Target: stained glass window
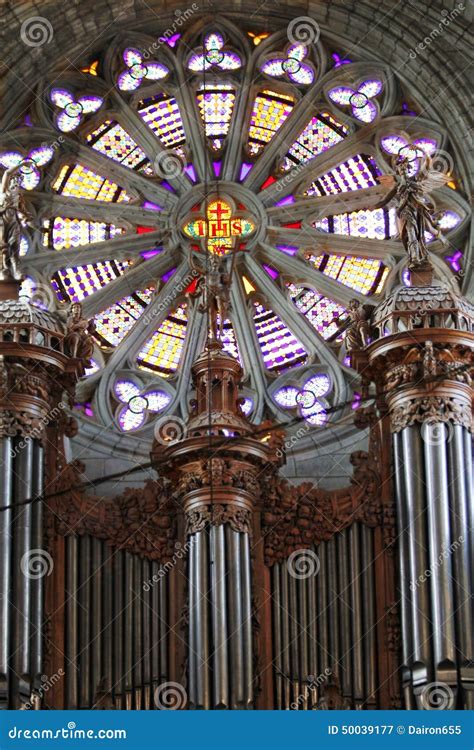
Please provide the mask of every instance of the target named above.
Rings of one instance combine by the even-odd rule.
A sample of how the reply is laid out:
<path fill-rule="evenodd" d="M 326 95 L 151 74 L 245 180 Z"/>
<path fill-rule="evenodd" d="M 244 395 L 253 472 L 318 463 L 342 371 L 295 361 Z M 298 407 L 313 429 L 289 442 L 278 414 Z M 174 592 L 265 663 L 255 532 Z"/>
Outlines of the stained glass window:
<path fill-rule="evenodd" d="M 263 73 L 272 77 L 280 78 L 287 77 L 291 82 L 302 85 L 308 85 L 312 83 L 314 79 L 314 73 L 312 67 L 303 62 L 308 54 L 308 48 L 303 44 L 293 44 L 288 47 L 284 56 L 280 58 L 271 59 L 262 65 L 261 69 Z"/>
<path fill-rule="evenodd" d="M 127 202 L 131 199 L 122 187 L 98 174 L 95 173 L 79 164 L 72 166 L 66 165 L 62 167 L 59 174 L 53 184 L 53 189 L 57 192 L 63 195 L 85 199 L 109 202 Z"/>
<path fill-rule="evenodd" d="M 310 253 L 307 257 L 310 263 L 326 275 L 359 292 L 366 295 L 378 293 L 383 287 L 388 271 L 380 260 L 357 257 L 349 257 L 338 255 L 326 255 L 315 258 Z"/>
<path fill-rule="evenodd" d="M 269 90 L 264 90 L 255 97 L 250 118 L 249 131 L 249 136 L 247 146 L 248 152 L 254 156 L 259 154 L 270 141 L 281 127 L 290 114 L 294 106 L 295 100 L 293 96 L 285 95 Z"/>
<path fill-rule="evenodd" d="M 123 261 L 107 260 L 105 261 L 88 265 L 73 267 L 59 269 L 54 275 L 52 279 L 52 285 L 60 302 L 78 302 L 80 301 L 109 283 L 124 273 L 130 265 L 130 261 Z"/>
<path fill-rule="evenodd" d="M 397 230 L 396 212 L 395 208 L 385 209 L 368 209 L 346 213 L 336 214 L 314 222 L 313 226 L 326 232 L 367 238 L 372 239 L 388 239 L 397 235 Z"/>
<path fill-rule="evenodd" d="M 177 370 L 183 349 L 186 334 L 187 318 L 186 304 L 183 304 L 167 317 L 140 351 L 137 358 L 137 364 L 141 369 L 150 370 L 158 373 L 163 377 L 170 377 Z"/>
<path fill-rule="evenodd" d="M 309 289 L 289 283 L 287 286 L 290 292 L 291 298 L 298 309 L 309 321 L 323 338 L 327 339 L 334 335 L 337 331 L 338 324 L 332 320 L 336 317 L 341 317 L 345 315 L 346 311 L 343 306 L 319 293 Z"/>
<path fill-rule="evenodd" d="M 282 169 L 284 172 L 290 170 L 292 166 L 305 163 L 324 151 L 332 147 L 341 141 L 346 135 L 348 131 L 346 127 L 327 112 L 323 112 L 312 118 L 293 144 L 291 146 L 283 162 Z"/>
<path fill-rule="evenodd" d="M 295 365 L 300 364 L 306 360 L 306 351 L 302 345 L 278 316 L 271 310 L 259 303 L 254 303 L 254 320 L 255 328 L 265 366 L 268 370 L 279 372 Z"/>
<path fill-rule="evenodd" d="M 106 240 L 122 233 L 123 229 L 114 225 L 102 222 L 82 220 L 82 219 L 62 217 L 55 217 L 51 219 L 44 220 L 43 225 L 44 232 L 43 239 L 43 244 L 48 247 L 52 247 L 56 250 L 68 249 Z"/>
<path fill-rule="evenodd" d="M 226 49 L 224 37 L 219 32 L 214 32 L 206 36 L 204 43 L 204 49 L 198 53 L 194 53 L 190 58 L 188 62 L 188 69 L 194 72 L 203 72 L 213 68 L 225 71 L 238 70 L 241 66 L 241 58 L 234 52 Z"/>
<path fill-rule="evenodd" d="M 201 117 L 205 126 L 206 135 L 210 140 L 214 149 L 218 150 L 221 148 L 223 140 L 229 131 L 235 100 L 235 91 L 231 85 L 226 84 L 214 85 L 207 84 L 200 88 L 197 94 L 197 101 Z"/>
<path fill-rule="evenodd" d="M 182 154 L 178 147 L 182 147 L 185 143 L 186 137 L 182 120 L 178 104 L 175 98 L 163 93 L 154 97 L 143 100 L 140 104 L 138 110 L 140 115 L 144 121 L 159 139 L 164 147 L 173 149 Z"/>
<path fill-rule="evenodd" d="M 154 288 L 150 287 L 127 296 L 102 312 L 95 316 L 96 336 L 102 346 L 116 346 L 130 330 L 135 323 L 141 316 L 154 295 Z"/>
<path fill-rule="evenodd" d="M 149 176 L 153 177 L 154 173 L 153 169 L 145 153 L 136 143 L 130 135 L 124 130 L 120 124 L 112 120 L 107 120 L 87 136 L 87 142 L 96 150 L 108 157 L 132 169 L 140 171 Z"/>
<path fill-rule="evenodd" d="M 377 166 L 373 157 L 364 155 L 356 155 L 336 167 L 315 180 L 305 194 L 309 196 L 313 195 L 318 196 L 341 193 L 371 187 L 377 184 L 377 176 L 381 174 L 380 170 Z"/>
<path fill-rule="evenodd" d="M 383 86 L 382 81 L 375 79 L 368 79 L 359 85 L 357 89 L 352 88 L 345 86 L 340 86 L 330 89 L 328 93 L 330 99 L 342 107 L 349 107 L 351 111 L 352 116 L 365 123 L 370 123 L 376 118 L 378 110 L 374 100 L 383 90 Z"/>

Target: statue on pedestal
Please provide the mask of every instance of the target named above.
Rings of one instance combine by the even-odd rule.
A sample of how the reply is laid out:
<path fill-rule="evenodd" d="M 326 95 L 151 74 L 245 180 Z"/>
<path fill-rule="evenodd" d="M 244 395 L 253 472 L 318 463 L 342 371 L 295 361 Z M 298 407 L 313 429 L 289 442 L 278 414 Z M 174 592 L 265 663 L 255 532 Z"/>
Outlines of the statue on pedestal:
<path fill-rule="evenodd" d="M 7 169 L 4 173 L 0 185 L 0 274 L 15 279 L 20 279 L 19 261 L 20 239 L 22 223 L 30 223 L 30 217 L 25 208 L 19 185 L 19 177 L 18 173 L 21 165 L 17 165 Z"/>
<path fill-rule="evenodd" d="M 443 186 L 449 179 L 447 175 L 432 168 L 432 159 L 428 156 L 424 156 L 421 160 L 417 171 L 410 169 L 411 161 L 406 157 L 399 157 L 395 163 L 395 175 L 384 175 L 379 178 L 382 185 L 388 187 L 389 191 L 386 197 L 379 207 L 384 207 L 395 197 L 400 238 L 408 255 L 408 269 L 417 269 L 430 266 L 426 235 L 428 233 L 445 242 L 427 199 L 428 195 L 434 190 Z"/>
<path fill-rule="evenodd" d="M 209 329 L 208 338 L 213 341 L 221 340 L 223 335 L 223 325 L 230 312 L 230 275 L 227 271 L 225 264 L 219 256 L 210 253 L 207 269 L 198 265 L 191 254 L 190 262 L 192 269 L 200 275 L 195 289 L 191 294 L 201 298 L 198 308 L 201 312 L 208 312 Z"/>
<path fill-rule="evenodd" d="M 344 340 L 347 352 L 357 350 L 367 346 L 370 341 L 370 319 L 374 306 L 367 304 L 362 304 L 356 299 L 351 299 L 347 310 L 348 316 L 339 326 L 337 332 L 330 337 L 329 341 L 334 340 L 340 333 L 345 332 Z M 333 320 L 333 322 L 339 323 L 340 319 L 338 315 Z"/>
<path fill-rule="evenodd" d="M 83 360 L 86 367 L 89 365 L 89 361 L 94 351 L 94 342 L 92 336 L 95 330 L 94 321 L 90 321 L 86 318 L 82 316 L 82 306 L 78 303 L 73 303 L 69 310 L 67 318 L 67 328 L 64 342 L 66 352 L 70 357 Z"/>

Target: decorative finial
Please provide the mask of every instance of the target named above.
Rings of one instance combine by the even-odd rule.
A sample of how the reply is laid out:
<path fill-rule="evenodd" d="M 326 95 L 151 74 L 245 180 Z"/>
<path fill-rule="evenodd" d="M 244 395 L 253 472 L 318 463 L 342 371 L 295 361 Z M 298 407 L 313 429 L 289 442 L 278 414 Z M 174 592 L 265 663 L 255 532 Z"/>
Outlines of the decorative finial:
<path fill-rule="evenodd" d="M 20 280 L 21 274 L 19 267 L 20 240 L 22 223 L 30 223 L 30 217 L 25 208 L 19 185 L 19 172 L 24 164 L 19 164 L 9 168 L 4 172 L 0 186 L 0 281 L 10 282 Z"/>

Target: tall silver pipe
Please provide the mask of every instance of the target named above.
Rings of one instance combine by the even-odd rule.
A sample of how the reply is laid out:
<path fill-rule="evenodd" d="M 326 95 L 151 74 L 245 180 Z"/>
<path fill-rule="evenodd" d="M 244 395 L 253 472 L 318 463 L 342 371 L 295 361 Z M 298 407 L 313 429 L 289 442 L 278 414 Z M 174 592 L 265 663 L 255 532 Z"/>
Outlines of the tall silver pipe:
<path fill-rule="evenodd" d="M 188 692 L 190 708 L 195 708 L 197 699 L 196 665 L 197 657 L 196 626 L 197 610 L 196 612 L 197 596 L 197 592 L 196 588 L 197 580 L 197 554 L 196 534 L 192 538 L 193 542 L 190 546 L 189 556 L 188 571 L 189 591 L 188 595 L 189 607 L 189 620 L 188 669 Z"/>
<path fill-rule="evenodd" d="M 466 429 L 464 429 L 464 443 L 465 479 L 466 503 L 468 522 L 465 532 L 466 538 L 466 544 L 470 560 L 471 587 L 470 591 L 472 596 L 474 585 L 474 481 L 473 458 L 473 435 Z M 465 691 L 465 706 L 470 710 L 474 710 L 474 677 L 470 669 L 465 680 L 463 674 L 467 672 L 463 669 L 461 677 Z M 474 663 L 474 655 L 471 650 L 470 662 Z M 474 609 L 474 601 L 472 605 Z"/>
<path fill-rule="evenodd" d="M 32 527 L 32 503 L 14 509 L 13 526 L 13 587 L 15 608 L 12 616 L 15 623 L 11 647 L 14 676 L 12 682 L 14 689 L 12 696 L 11 705 L 17 708 L 23 702 L 29 702 L 32 688 L 30 667 L 31 663 L 31 600 L 32 584 L 37 582 L 35 578 L 35 559 L 38 554 L 44 564 L 44 551 L 31 553 Z M 19 503 L 31 497 L 33 489 L 33 456 L 34 440 L 21 441 L 18 437 L 16 440 L 18 452 L 14 462 L 15 484 L 15 500 Z"/>
<path fill-rule="evenodd" d="M 413 640 L 410 583 L 410 535 L 409 518 L 405 488 L 404 454 L 402 437 L 401 433 L 393 433 L 393 446 L 395 477 L 395 487 L 397 514 L 398 546 L 398 557 L 399 575 L 398 580 L 401 620 L 402 662 L 401 674 L 405 705 L 409 710 L 414 708 L 412 685 L 411 665 L 413 657 Z"/>
<path fill-rule="evenodd" d="M 308 606 L 309 628 L 309 674 L 313 676 L 317 676 L 320 669 L 318 659 L 318 641 L 317 618 L 318 614 L 317 607 L 317 583 L 319 579 L 319 575 L 308 578 Z M 311 698 L 311 708 L 314 707 L 317 701 L 317 695 L 315 686 L 310 688 Z"/>
<path fill-rule="evenodd" d="M 455 685 L 457 681 L 451 559 L 449 553 L 440 565 L 440 561 L 451 546 L 450 529 L 447 454 L 448 429 L 445 425 L 425 423 L 424 447 L 426 471 L 429 550 L 431 569 L 430 581 L 431 585 L 431 601 L 432 633 L 435 663 L 436 680 Z M 440 439 L 440 430 L 444 433 L 445 439 Z"/>
<path fill-rule="evenodd" d="M 115 640 L 113 634 L 113 588 L 120 583 L 114 581 L 113 573 L 114 567 L 114 554 L 105 541 L 101 542 L 102 549 L 103 571 L 102 582 L 103 580 L 103 626 L 101 638 L 102 643 L 101 648 L 102 659 L 101 674 L 106 690 L 110 691 L 114 685 L 113 676 L 113 653 L 115 649 Z"/>
<path fill-rule="evenodd" d="M 282 671 L 284 675 L 284 692 L 283 709 L 289 709 L 291 701 L 291 675 L 290 652 L 289 610 L 289 577 L 288 568 L 286 562 L 280 563 L 281 585 L 281 611 L 282 633 Z"/>
<path fill-rule="evenodd" d="M 12 510 L 0 512 L 0 708 L 6 708 L 8 704 L 9 686 L 9 670 L 8 659 L 10 650 L 11 632 L 10 608 L 12 572 L 11 564 L 12 546 L 12 533 L 11 528 Z M 0 508 L 10 506 L 12 502 L 13 458 L 12 452 L 13 448 L 13 439 L 8 437 L 0 437 L 1 468 L 0 473 Z"/>
<path fill-rule="evenodd" d="M 290 675 L 292 691 L 291 696 L 291 702 L 299 706 L 301 691 L 301 676 L 299 670 L 299 651 L 298 647 L 299 635 L 298 610 L 297 582 L 291 570 L 289 570 L 288 582 L 289 586 L 289 632 L 290 642 L 289 646 L 290 658 Z"/>
<path fill-rule="evenodd" d="M 339 561 L 339 609 L 341 640 L 341 657 L 340 659 L 341 669 L 340 673 L 342 694 L 350 700 L 352 693 L 351 666 L 351 620 L 350 605 L 349 572 L 348 539 L 347 530 L 343 530 L 337 534 L 337 546 Z"/>
<path fill-rule="evenodd" d="M 273 614 L 273 630 L 275 674 L 275 693 L 276 709 L 283 709 L 283 700 L 282 691 L 283 687 L 282 668 L 282 661 L 281 657 L 282 647 L 281 618 L 281 597 L 280 574 L 280 563 L 275 563 L 272 568 L 272 586 L 273 600 L 272 604 Z"/>
<path fill-rule="evenodd" d="M 196 709 L 210 709 L 209 629 L 208 614 L 208 597 L 209 593 L 208 574 L 209 567 L 208 558 L 208 535 L 206 530 L 196 533 L 196 568 L 195 585 L 196 605 L 194 609 L 195 617 L 195 647 L 197 656 L 196 669 L 197 700 Z"/>
<path fill-rule="evenodd" d="M 327 567 L 326 563 L 325 544 L 320 544 L 318 548 L 319 566 L 319 572 L 316 579 L 317 593 L 317 623 L 319 647 L 319 673 L 323 673 L 328 669 L 334 669 L 334 663 L 329 653 L 329 631 L 328 608 Z"/>
<path fill-rule="evenodd" d="M 168 644 L 168 597 L 169 575 L 162 575 L 158 584 L 159 594 L 159 617 L 160 635 L 159 639 L 160 647 L 160 663 L 163 676 L 165 680 L 169 679 L 169 667 Z"/>
<path fill-rule="evenodd" d="M 151 605 L 151 593 L 150 586 L 153 585 L 150 561 L 144 558 L 141 561 L 141 589 L 140 591 L 142 606 L 143 642 L 143 665 L 144 709 L 149 711 L 151 704 Z"/>
<path fill-rule="evenodd" d="M 124 552 L 125 580 L 124 627 L 124 645 L 125 687 L 125 700 L 127 710 L 131 710 L 133 702 L 133 601 L 133 564 L 132 555 L 128 552 Z"/>
<path fill-rule="evenodd" d="M 376 617 L 375 612 L 374 547 L 373 530 L 364 525 L 361 528 L 361 550 L 362 568 L 364 572 L 362 576 L 362 603 L 363 623 L 362 627 L 363 637 L 363 650 L 364 660 L 363 672 L 365 679 L 365 695 L 368 709 L 376 709 L 376 678 L 377 670 L 376 647 Z"/>
<path fill-rule="evenodd" d="M 224 525 L 210 527 L 211 556 L 212 625 L 214 650 L 213 659 L 214 708 L 221 709 L 229 708 L 229 695 L 228 652 L 227 643 L 228 639 L 227 616 L 225 553 Z"/>
<path fill-rule="evenodd" d="M 133 596 L 133 659 L 134 697 L 135 709 L 141 710 L 142 706 L 143 664 L 144 659 L 143 648 L 142 617 L 142 601 L 141 566 L 141 559 L 136 555 L 132 555 Z"/>
<path fill-rule="evenodd" d="M 113 628 L 114 644 L 113 677 L 114 692 L 115 704 L 117 708 L 125 708 L 125 672 L 124 639 L 125 611 L 126 604 L 125 587 L 125 553 L 122 551 L 115 551 L 113 561 L 114 569 L 114 579 L 116 583 L 113 590 Z"/>
<path fill-rule="evenodd" d="M 102 571 L 102 542 L 94 537 L 91 541 L 92 547 L 91 553 L 92 557 L 91 572 L 91 608 L 90 612 L 91 624 L 91 648 L 90 652 L 91 666 L 92 701 L 95 701 L 100 685 L 102 678 L 102 640 L 103 618 L 103 600 L 105 593 L 103 586 L 104 581 Z"/>
<path fill-rule="evenodd" d="M 348 532 L 348 537 L 350 552 L 350 594 L 351 606 L 352 660 L 351 677 L 353 698 L 356 708 L 361 708 L 364 701 L 363 662 L 363 636 L 361 582 L 361 577 L 368 574 L 361 571 L 361 558 L 360 529 L 358 523 L 353 523 Z"/>
<path fill-rule="evenodd" d="M 420 430 L 418 426 L 408 426 L 401 432 L 403 450 L 404 482 L 409 567 L 408 584 L 410 590 L 412 647 L 412 675 L 413 687 L 421 689 L 431 678 L 429 673 L 431 661 L 430 637 L 431 633 L 429 584 L 425 574 L 429 567 L 425 493 L 424 472 L 425 467 Z"/>
<path fill-rule="evenodd" d="M 44 610 L 44 595 L 45 579 L 43 575 L 36 580 L 32 582 L 32 596 L 31 619 L 32 630 L 31 641 L 31 673 L 34 687 L 38 689 L 42 682 L 42 676 L 44 672 L 43 663 L 43 632 Z M 34 498 L 42 495 L 44 478 L 43 449 L 39 443 L 34 440 L 33 451 L 33 483 L 32 492 Z M 32 507 L 32 532 L 31 547 L 38 550 L 44 548 L 43 529 L 43 501 L 36 501 Z"/>
<path fill-rule="evenodd" d="M 340 664 L 341 654 L 341 638 L 340 633 L 341 629 L 338 600 L 338 578 L 337 573 L 338 569 L 337 544 L 336 538 L 332 537 L 331 539 L 320 544 L 320 555 L 323 555 L 327 561 L 326 581 L 322 580 L 321 584 L 327 586 L 328 592 L 327 617 L 329 626 L 328 629 L 329 640 L 325 642 L 325 647 L 330 652 L 332 663 L 331 669 L 338 678 L 341 670 Z"/>
<path fill-rule="evenodd" d="M 308 610 L 308 592 L 309 578 L 304 578 L 297 581 L 298 609 L 298 623 L 299 635 L 298 639 L 299 661 L 300 688 L 302 697 L 301 708 L 305 711 L 308 707 L 308 677 L 310 673 L 308 654 L 309 631 Z"/>
<path fill-rule="evenodd" d="M 252 595 L 250 546 L 248 534 L 241 532 L 240 536 L 242 571 L 241 583 L 242 597 L 242 618 L 244 666 L 245 679 L 244 708 L 253 708 L 253 646 L 252 639 L 253 635 L 252 630 Z"/>
<path fill-rule="evenodd" d="M 77 595 L 79 574 L 78 569 L 78 538 L 74 536 L 68 536 L 65 541 L 66 551 L 66 613 L 65 632 L 67 673 L 66 674 L 66 706 L 70 709 L 77 709 L 79 705 L 78 686 L 79 682 L 78 645 L 78 604 Z"/>
<path fill-rule="evenodd" d="M 232 667 L 231 704 L 233 709 L 240 709 L 244 707 L 244 671 L 242 617 L 242 603 L 240 589 L 242 574 L 241 567 L 240 544 L 239 534 L 227 524 L 226 529 L 226 539 L 228 547 L 228 576 L 229 600 L 230 659 Z"/>
<path fill-rule="evenodd" d="M 85 709 L 90 708 L 92 702 L 91 687 L 91 576 L 91 538 L 86 535 L 79 538 L 79 586 L 78 590 L 79 612 L 79 668 L 80 672 L 79 687 L 79 707 Z"/>
<path fill-rule="evenodd" d="M 152 561 L 150 566 L 151 570 L 151 579 L 152 583 L 150 592 L 151 596 L 150 602 L 151 610 L 151 666 L 152 698 L 152 709 L 156 709 L 157 707 L 154 701 L 154 692 L 160 683 L 166 679 L 164 676 L 164 670 L 161 670 L 160 655 L 160 619 L 161 615 L 160 611 L 159 590 L 159 566 L 156 561 Z M 188 694 L 190 689 L 188 684 Z"/>

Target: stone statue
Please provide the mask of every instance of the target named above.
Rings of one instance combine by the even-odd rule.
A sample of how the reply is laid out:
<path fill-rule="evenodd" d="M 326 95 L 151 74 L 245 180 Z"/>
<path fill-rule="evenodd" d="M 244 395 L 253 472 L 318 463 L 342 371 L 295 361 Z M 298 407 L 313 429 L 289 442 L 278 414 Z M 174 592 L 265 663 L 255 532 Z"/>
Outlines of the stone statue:
<path fill-rule="evenodd" d="M 348 316 L 338 328 L 337 332 L 330 337 L 329 341 L 334 340 L 340 333 L 345 332 L 344 340 L 348 352 L 365 347 L 370 341 L 370 320 L 374 306 L 367 304 L 361 304 L 356 298 L 349 301 Z M 332 322 L 339 322 L 340 318 L 337 315 Z"/>
<path fill-rule="evenodd" d="M 389 192 L 384 200 L 378 207 L 386 206 L 394 197 L 397 205 L 397 215 L 400 237 L 408 256 L 408 268 L 412 270 L 430 266 L 429 255 L 425 233 L 430 233 L 445 243 L 446 241 L 440 230 L 427 199 L 430 192 L 443 186 L 449 179 L 447 175 L 432 169 L 432 159 L 428 156 L 424 156 L 420 161 L 419 169 L 414 174 L 410 174 L 410 160 L 406 157 L 398 158 L 395 163 L 395 175 L 383 175 L 380 179 L 381 184 L 389 188 Z"/>
<path fill-rule="evenodd" d="M 16 279 L 20 278 L 19 262 L 20 240 L 22 222 L 30 224 L 30 217 L 25 208 L 22 196 L 20 192 L 18 171 L 21 165 L 17 165 L 9 168 L 4 172 L 0 186 L 0 230 L 1 270 Z"/>
<path fill-rule="evenodd" d="M 70 357 L 82 360 L 87 364 L 94 351 L 94 343 L 92 336 L 95 331 L 94 321 L 90 321 L 82 316 L 82 306 L 78 303 L 73 303 L 69 310 L 67 318 L 67 328 L 64 342 L 66 352 Z"/>
<path fill-rule="evenodd" d="M 209 321 L 209 340 L 221 340 L 223 335 L 223 325 L 230 312 L 230 275 L 226 269 L 225 264 L 219 256 L 209 253 L 209 261 L 207 269 L 195 263 L 191 250 L 191 266 L 200 276 L 193 295 L 202 297 L 198 309 L 202 312 L 208 311 Z"/>

